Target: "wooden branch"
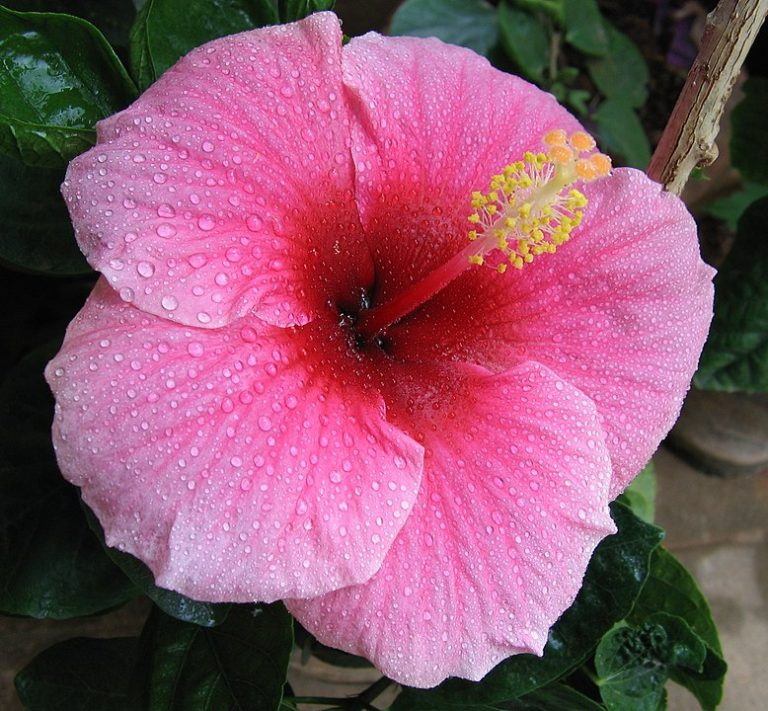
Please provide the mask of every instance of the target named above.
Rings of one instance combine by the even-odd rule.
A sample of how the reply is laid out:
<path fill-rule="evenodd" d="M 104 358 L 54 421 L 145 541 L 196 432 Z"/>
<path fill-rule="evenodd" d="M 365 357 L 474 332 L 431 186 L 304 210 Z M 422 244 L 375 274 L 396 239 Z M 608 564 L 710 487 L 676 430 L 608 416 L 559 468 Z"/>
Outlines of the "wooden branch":
<path fill-rule="evenodd" d="M 680 194 L 692 170 L 698 166 L 709 165 L 717 156 L 716 139 L 725 105 L 747 54 L 768 12 L 768 0 L 720 0 L 716 8 L 708 15 L 699 53 L 688 75 L 687 79 L 647 170 L 647 174 L 653 179 L 663 184 L 668 191 Z"/>

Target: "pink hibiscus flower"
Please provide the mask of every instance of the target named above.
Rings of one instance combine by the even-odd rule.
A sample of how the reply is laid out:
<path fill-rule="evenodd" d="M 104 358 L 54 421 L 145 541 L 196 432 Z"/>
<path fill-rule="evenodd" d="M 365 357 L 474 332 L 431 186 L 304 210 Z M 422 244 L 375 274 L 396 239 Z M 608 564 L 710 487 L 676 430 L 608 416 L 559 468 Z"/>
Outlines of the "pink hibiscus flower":
<path fill-rule="evenodd" d="M 680 201 L 636 171 L 623 168 L 594 183 L 577 179 L 609 170 L 574 120 L 553 98 L 515 77 L 500 73 L 472 52 L 431 40 L 367 35 L 344 45 L 336 16 L 322 12 L 294 25 L 263 29 L 215 41 L 188 54 L 128 109 L 98 125 L 98 145 L 72 163 L 63 189 L 83 252 L 103 275 L 46 372 L 57 402 L 53 434 L 62 471 L 100 518 L 108 543 L 143 559 L 160 585 L 206 601 L 285 601 L 291 611 L 321 641 L 370 658 L 384 673 L 405 684 L 430 687 L 452 674 L 477 680 L 501 659 L 518 652 L 542 653 L 549 628 L 574 599 L 594 546 L 614 529 L 606 507 L 645 463 L 676 417 L 712 316 L 712 272 L 699 258 L 694 223 Z M 521 270 L 472 266 L 467 261 L 520 265 L 563 242 Z M 527 151 L 539 151 L 546 136 L 551 150 L 514 167 Z"/>

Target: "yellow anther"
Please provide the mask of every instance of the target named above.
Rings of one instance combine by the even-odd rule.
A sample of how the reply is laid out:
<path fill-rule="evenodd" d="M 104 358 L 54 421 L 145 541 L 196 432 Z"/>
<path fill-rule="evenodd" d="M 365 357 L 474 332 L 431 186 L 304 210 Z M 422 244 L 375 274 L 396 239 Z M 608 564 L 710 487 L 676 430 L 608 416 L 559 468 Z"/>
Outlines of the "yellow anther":
<path fill-rule="evenodd" d="M 571 146 L 580 153 L 591 151 L 596 147 L 596 143 L 592 136 L 583 131 L 577 131 L 570 135 L 569 141 Z"/>
<path fill-rule="evenodd" d="M 600 153 L 595 153 L 589 159 L 593 166 L 599 178 L 600 177 L 604 177 L 610 173 L 612 166 L 611 160 L 607 155 Z"/>
<path fill-rule="evenodd" d="M 546 133 L 543 138 L 543 143 L 548 146 L 565 146 L 567 142 L 567 136 L 565 131 L 561 129 L 556 129 Z"/>
<path fill-rule="evenodd" d="M 561 165 L 567 165 L 574 159 L 574 154 L 571 149 L 564 145 L 557 145 L 550 148 L 549 155 L 554 162 Z"/>
<path fill-rule="evenodd" d="M 576 160 L 575 167 L 576 175 L 581 179 L 587 181 L 594 180 L 598 175 L 596 170 L 591 161 L 586 158 Z"/>
<path fill-rule="evenodd" d="M 580 130 L 570 135 L 558 128 L 545 134 L 543 141 L 548 152 L 525 152 L 523 160 L 505 166 L 500 173 L 491 178 L 487 194 L 476 190 L 470 198 L 475 211 L 467 219 L 478 227 L 468 231 L 469 238 L 474 244 L 466 250 L 471 264 L 486 264 L 485 256 L 498 250 L 507 258 L 502 264 L 492 259 L 491 266 L 502 274 L 509 263 L 518 270 L 541 254 L 552 254 L 570 238 L 574 230 L 580 225 L 587 202 L 585 195 L 571 186 L 580 181 L 588 182 L 607 175 L 611 170 L 610 158 L 594 151 L 595 143 L 591 136 Z"/>

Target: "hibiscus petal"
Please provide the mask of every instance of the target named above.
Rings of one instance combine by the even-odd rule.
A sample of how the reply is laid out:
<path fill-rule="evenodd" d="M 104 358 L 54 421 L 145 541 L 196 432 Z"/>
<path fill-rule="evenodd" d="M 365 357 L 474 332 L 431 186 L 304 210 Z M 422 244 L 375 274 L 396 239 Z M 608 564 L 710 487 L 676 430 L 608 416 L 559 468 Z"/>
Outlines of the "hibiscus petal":
<path fill-rule="evenodd" d="M 472 365 L 398 366 L 391 372 L 399 403 L 391 404 L 391 415 L 408 424 L 426 448 L 424 476 L 415 509 L 387 555 L 380 571 L 365 585 L 349 587 L 312 600 L 290 600 L 287 607 L 321 642 L 369 657 L 378 668 L 398 682 L 417 687 L 431 687 L 450 675 L 479 680 L 501 659 L 519 652 L 542 653 L 549 628 L 574 599 L 594 548 L 602 538 L 615 530 L 607 509 L 610 463 L 593 403 L 542 365 L 528 363 L 496 376 Z"/>
<path fill-rule="evenodd" d="M 142 558 L 153 571 L 160 585 L 206 601 L 269 601 L 288 596 L 311 596 L 367 580 L 378 568 L 416 499 L 423 462 L 423 448 L 385 420 L 383 401 L 357 369 L 343 338 L 332 339 L 314 323 L 299 329 L 283 329 L 246 319 L 222 329 L 197 329 L 173 324 L 123 303 L 102 279 L 68 332 L 62 350 L 45 371 L 57 401 L 54 438 L 62 474 L 79 487 L 104 526 L 108 543 Z"/>
<path fill-rule="evenodd" d="M 361 231 L 353 198 L 353 172 L 341 78 L 341 31 L 336 17 L 322 12 L 294 25 L 266 28 L 214 41 L 191 52 L 125 111 L 99 123 L 99 145 L 71 163 L 63 189 L 71 213 L 79 243 L 94 268 L 104 273 L 123 298 L 141 309 L 189 325 L 214 328 L 252 311 L 273 325 L 305 324 L 330 301 L 358 300 L 357 288 L 372 281 L 370 256 L 360 237 Z"/>
<path fill-rule="evenodd" d="M 614 471 L 610 496 L 618 495 L 646 463 L 676 419 L 696 366 L 712 318 L 713 272 L 700 258 L 695 222 L 682 202 L 638 171 L 618 168 L 611 177 L 583 187 L 590 200 L 582 225 L 555 255 L 544 255 L 523 269 L 500 275 L 489 269 L 473 269 L 439 294 L 418 313 L 390 332 L 390 347 L 394 356 L 406 359 L 454 358 L 473 362 L 501 370 L 523 360 L 538 360 L 593 399 L 602 419 Z"/>
<path fill-rule="evenodd" d="M 458 251 L 466 242 L 472 190 L 486 190 L 490 176 L 529 150 L 539 151 L 543 135 L 552 128 L 577 129 L 580 125 L 553 97 L 523 80 L 494 69 L 487 60 L 466 49 L 442 43 L 437 39 L 391 38 L 370 34 L 352 39 L 343 52 L 344 82 L 348 91 L 353 155 L 357 174 L 357 201 L 376 264 L 376 301 L 382 303 Z"/>

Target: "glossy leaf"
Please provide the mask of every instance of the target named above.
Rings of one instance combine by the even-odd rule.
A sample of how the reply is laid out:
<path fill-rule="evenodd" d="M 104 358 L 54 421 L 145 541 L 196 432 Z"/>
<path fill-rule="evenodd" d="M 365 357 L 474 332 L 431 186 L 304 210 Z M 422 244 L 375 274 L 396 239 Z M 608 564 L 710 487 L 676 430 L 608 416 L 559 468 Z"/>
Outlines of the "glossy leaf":
<path fill-rule="evenodd" d="M 647 465 L 637 476 L 623 494 L 625 501 L 635 514 L 648 523 L 653 523 L 655 514 L 656 484 L 656 477 L 653 461 L 649 461 Z"/>
<path fill-rule="evenodd" d="M 563 15 L 565 30 L 565 40 L 574 47 L 589 55 L 604 56 L 610 51 L 610 44 L 606 24 L 603 20 L 596 0 L 563 0 Z"/>
<path fill-rule="evenodd" d="M 67 209 L 59 190 L 63 177 L 63 169 L 29 167 L 14 157 L 0 155 L 0 257 L 0 261 L 13 268 L 55 275 L 82 274 L 91 271 L 75 240 Z"/>
<path fill-rule="evenodd" d="M 629 613 L 648 574 L 650 553 L 658 546 L 663 534 L 659 529 L 643 522 L 622 504 L 613 503 L 612 514 L 618 528 L 618 533 L 605 539 L 598 547 L 590 563 L 581 589 L 574 603 L 551 629 L 543 657 L 519 655 L 502 662 L 479 683 L 451 679 L 431 690 L 405 689 L 392 706 L 392 711 L 488 711 L 489 706 L 504 704 L 557 680 L 582 663 L 590 654 L 607 631 Z"/>
<path fill-rule="evenodd" d="M 602 94 L 609 99 L 615 99 L 623 104 L 633 108 L 642 107 L 647 97 L 647 83 L 649 79 L 649 71 L 645 59 L 631 39 L 608 22 L 604 25 L 608 38 L 608 51 L 604 56 L 587 61 L 589 74 Z"/>
<path fill-rule="evenodd" d="M 332 10 L 335 4 L 335 0 L 279 0 L 279 13 L 280 21 L 284 23 L 296 21 L 301 19 L 315 12 Z"/>
<path fill-rule="evenodd" d="M 768 228 L 768 196 L 752 204 L 739 220 L 737 237 L 733 247 L 715 279 L 715 296 L 714 317 L 707 342 L 704 347 L 695 381 L 698 386 L 705 389 L 728 391 L 764 392 L 768 390 L 768 243 L 765 238 Z"/>
<path fill-rule="evenodd" d="M 390 35 L 408 35 L 420 37 L 436 37 L 448 43 L 467 47 L 480 54 L 487 55 L 498 40 L 498 33 L 495 8 L 484 0 L 406 0 L 395 13 L 390 26 Z"/>
<path fill-rule="evenodd" d="M 176 619 L 193 624 L 206 627 L 216 626 L 224 622 L 231 608 L 231 604 L 218 604 L 193 600 L 179 593 L 156 586 L 152 572 L 143 562 L 131 555 L 106 545 L 103 530 L 97 518 L 84 504 L 83 508 L 89 524 L 109 558 L 118 566 L 139 591 L 148 596 L 163 612 Z"/>
<path fill-rule="evenodd" d="M 642 169 L 646 167 L 650 159 L 651 152 L 647 136 L 634 109 L 628 104 L 617 98 L 605 100 L 598 108 L 594 115 L 594 119 L 597 124 L 600 143 L 603 149 L 620 158 L 623 164 Z"/>
<path fill-rule="evenodd" d="M 754 202 L 768 194 L 768 184 L 745 182 L 739 190 L 702 206 L 701 211 L 706 214 L 724 221 L 731 231 L 736 232 L 738 227 L 738 221 L 750 205 Z"/>
<path fill-rule="evenodd" d="M 765 109 L 768 104 L 768 77 L 751 77 L 744 84 L 745 97 L 735 108 L 732 114 L 731 137 L 731 162 L 741 173 L 746 180 L 768 185 L 768 133 L 765 128 Z"/>
<path fill-rule="evenodd" d="M 28 711 L 95 711 L 106 709 L 113 711 L 139 711 L 140 707 L 130 696 L 130 671 L 135 666 L 138 655 L 138 638 L 97 639 L 93 638 L 74 638 L 54 645 L 37 656 L 16 676 L 15 685 L 21 702 Z"/>
<path fill-rule="evenodd" d="M 179 621 L 155 610 L 148 621 L 141 638 L 141 665 L 138 676 L 142 686 L 142 705 L 155 711 L 169 711 L 173 709 L 193 709 L 197 711 L 218 711 L 222 709 L 252 709 L 262 711 L 277 711 L 281 703 L 289 656 L 293 641 L 291 618 L 280 603 L 260 607 L 240 605 L 233 608 L 222 626 L 205 628 Z"/>
<path fill-rule="evenodd" d="M 3 0 L 2 5 L 13 10 L 29 12 L 39 12 L 62 13 L 73 15 L 86 20 L 98 28 L 113 46 L 127 47 L 129 29 L 137 11 L 132 0 Z"/>
<path fill-rule="evenodd" d="M 130 49 L 132 73 L 141 89 L 145 89 L 180 58 L 194 48 L 216 38 L 279 22 L 277 0 L 146 0 L 139 13 L 131 30 Z"/>
<path fill-rule="evenodd" d="M 698 672 L 686 669 L 672 670 L 672 679 L 685 687 L 695 695 L 704 711 L 714 711 L 722 700 L 723 682 L 727 667 L 722 657 L 722 651 L 716 627 L 707 602 L 690 573 L 665 549 L 659 547 L 653 554 L 651 561 L 651 570 L 647 581 L 629 619 L 636 624 L 657 612 L 664 612 L 682 618 L 706 645 L 707 653 L 702 670 Z"/>
<path fill-rule="evenodd" d="M 502 45 L 506 53 L 517 67 L 522 75 L 531 80 L 540 84 L 544 81 L 546 69 L 549 65 L 550 51 L 550 42 L 546 31 L 537 17 L 523 9 L 518 9 L 504 3 L 499 8 L 499 22 L 501 33 Z"/>
<path fill-rule="evenodd" d="M 80 509 L 76 489 L 67 483 L 58 472 L 50 439 L 50 425 L 54 403 L 42 375 L 43 366 L 56 350 L 50 346 L 33 352 L 9 372 L 0 389 L 0 431 L 4 432 L 0 446 L 0 613 L 59 619 L 89 615 L 120 605 L 135 595 L 134 587 L 103 552 L 99 543 L 90 530 Z"/>
<path fill-rule="evenodd" d="M 680 668 L 686 670 L 701 671 L 706 654 L 706 648 L 701 640 L 681 618 L 664 613 L 656 613 L 637 626 L 618 626 L 605 636 L 598 646 L 595 657 L 595 665 L 601 697 L 610 711 L 657 711 L 664 695 L 664 687 L 673 669 Z"/>
<path fill-rule="evenodd" d="M 0 152 L 20 157 L 26 164 L 40 166 L 62 166 L 95 142 L 95 122 L 120 110 L 135 97 L 135 88 L 114 52 L 102 34 L 90 23 L 72 16 L 52 14 L 20 13 L 0 7 L 0 54 L 3 58 L 0 68 Z"/>

